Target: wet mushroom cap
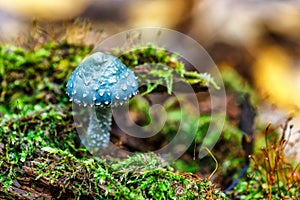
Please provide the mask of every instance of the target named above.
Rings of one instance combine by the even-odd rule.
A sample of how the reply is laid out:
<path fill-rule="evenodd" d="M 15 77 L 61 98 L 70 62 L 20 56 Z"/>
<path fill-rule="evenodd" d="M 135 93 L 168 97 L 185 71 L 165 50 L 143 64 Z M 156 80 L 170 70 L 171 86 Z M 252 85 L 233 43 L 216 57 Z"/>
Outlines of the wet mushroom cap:
<path fill-rule="evenodd" d="M 126 67 L 117 57 L 99 52 L 97 52 L 84 59 L 74 71 L 70 77 L 67 83 L 67 89 L 66 93 L 70 96 L 70 100 L 78 104 L 94 106 L 114 106 L 121 105 L 129 100 L 133 96 L 138 92 L 138 84 L 137 79 L 132 70 Z"/>

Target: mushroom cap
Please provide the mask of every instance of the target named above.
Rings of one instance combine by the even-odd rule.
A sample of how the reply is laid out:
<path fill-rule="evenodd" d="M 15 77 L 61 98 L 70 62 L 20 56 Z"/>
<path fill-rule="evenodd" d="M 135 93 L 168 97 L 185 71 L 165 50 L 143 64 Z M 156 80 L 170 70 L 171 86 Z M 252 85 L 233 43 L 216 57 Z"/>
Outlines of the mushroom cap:
<path fill-rule="evenodd" d="M 117 57 L 99 52 L 97 52 L 84 59 L 74 71 L 71 75 L 67 83 L 67 88 L 66 92 L 70 98 L 70 100 L 78 104 L 88 105 L 93 106 L 114 106 L 121 105 L 126 102 L 132 97 L 137 94 L 138 90 L 138 84 L 137 79 L 133 71 L 126 67 Z"/>

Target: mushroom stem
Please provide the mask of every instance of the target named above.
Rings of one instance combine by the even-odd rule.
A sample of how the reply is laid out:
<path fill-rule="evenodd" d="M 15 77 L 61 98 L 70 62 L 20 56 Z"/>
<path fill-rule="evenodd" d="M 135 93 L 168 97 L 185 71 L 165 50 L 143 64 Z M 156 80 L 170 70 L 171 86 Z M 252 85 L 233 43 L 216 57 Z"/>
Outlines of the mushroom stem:
<path fill-rule="evenodd" d="M 110 138 L 110 132 L 109 134 L 112 118 L 112 112 L 111 107 L 104 107 L 97 106 L 93 107 L 88 107 L 89 121 L 87 131 L 87 133 L 85 137 L 83 142 L 89 150 L 93 153 L 94 153 L 98 152 L 100 148 L 105 148 L 108 146 Z"/>

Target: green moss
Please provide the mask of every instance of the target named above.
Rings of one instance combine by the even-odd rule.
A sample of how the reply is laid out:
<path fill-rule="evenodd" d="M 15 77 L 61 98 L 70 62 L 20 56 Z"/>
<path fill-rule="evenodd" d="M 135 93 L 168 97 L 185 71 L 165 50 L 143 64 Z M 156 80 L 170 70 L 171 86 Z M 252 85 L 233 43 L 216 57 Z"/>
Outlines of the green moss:
<path fill-rule="evenodd" d="M 145 84 L 146 88 L 140 89 L 143 95 L 150 93 L 161 86 L 166 87 L 167 94 L 171 94 L 173 85 L 175 82 L 179 82 L 192 85 L 195 90 L 206 90 L 210 86 L 217 88 L 219 88 L 214 81 L 214 80 L 209 74 L 205 73 L 199 73 L 196 71 L 186 71 L 184 62 L 180 60 L 182 59 L 176 53 L 172 53 L 163 48 L 157 47 L 150 44 L 146 46 L 138 46 L 129 51 L 118 50 L 113 53 L 119 56 L 120 60 L 126 65 L 131 68 L 136 70 L 139 82 Z"/>
<path fill-rule="evenodd" d="M 224 84 L 228 92 L 230 91 L 231 93 L 239 96 L 239 98 L 245 98 L 245 96 L 249 96 L 251 101 L 252 105 L 256 105 L 259 103 L 259 99 L 257 94 L 255 90 L 252 88 L 251 84 L 244 79 L 236 70 L 229 66 L 225 66 L 221 67 L 221 72 Z"/>
<path fill-rule="evenodd" d="M 91 47 L 73 45 L 65 43 L 48 42 L 45 45 L 29 50 L 17 47 L 5 45 L 6 46 L 0 46 L 0 81 L 1 85 L 0 90 L 0 115 L 12 113 L 25 112 L 33 109 L 34 105 L 38 105 L 44 107 L 47 105 L 52 104 L 66 103 L 68 100 L 64 94 L 67 78 L 82 59 L 91 51 Z"/>
<path fill-rule="evenodd" d="M 54 197 L 60 199 L 72 198 L 79 199 L 182 199 L 206 199 L 204 198 L 226 199 L 223 193 L 216 189 L 209 180 L 195 179 L 191 174 L 182 174 L 175 172 L 171 167 L 164 164 L 162 160 L 153 154 L 138 154 L 122 161 L 112 161 L 108 164 L 106 160 L 98 158 L 92 158 L 85 148 L 81 147 L 73 122 L 71 110 L 71 104 L 65 94 L 65 85 L 67 78 L 82 59 L 91 51 L 92 47 L 73 45 L 64 42 L 60 43 L 50 41 L 42 45 L 37 46 L 33 49 L 27 49 L 5 45 L 0 47 L 0 118 L 0 197 L 8 199 L 41 199 Z M 171 92 L 172 78 L 176 72 L 182 81 L 189 82 L 185 77 L 189 74 L 184 71 L 183 64 L 177 60 L 175 54 L 170 54 L 163 50 L 158 50 L 162 53 L 156 56 L 159 61 L 171 66 L 170 69 L 160 68 L 151 70 L 151 74 L 156 77 L 168 86 L 168 92 Z M 152 59 L 151 55 L 157 54 L 156 49 L 150 48 L 143 52 L 143 58 L 149 58 L 148 63 Z M 209 86 L 204 82 L 212 79 L 201 80 L 197 75 L 193 75 L 194 81 L 202 87 Z M 146 93 L 153 91 L 150 87 L 154 87 L 150 81 Z M 170 72 L 165 76 L 162 70 Z M 172 62 L 178 67 L 174 68 Z"/>
<path fill-rule="evenodd" d="M 11 193 L 11 190 L 17 187 L 12 182 L 18 182 L 23 176 L 31 179 L 32 187 L 44 184 L 53 189 L 52 195 L 56 195 L 57 198 L 72 197 L 76 198 L 91 197 L 98 199 L 104 199 L 110 197 L 117 199 L 132 199 L 133 197 L 139 199 L 151 198 L 160 199 L 173 199 L 177 198 L 188 199 L 193 199 L 194 196 L 203 197 L 211 195 L 215 198 L 225 198 L 221 192 L 217 190 L 206 180 L 196 180 L 182 175 L 175 172 L 154 154 L 138 154 L 120 162 L 114 162 L 108 165 L 106 161 L 98 158 L 88 158 L 84 148 L 74 148 L 74 135 L 72 134 L 74 130 L 69 127 L 64 127 L 61 121 L 68 123 L 69 118 L 54 110 L 44 110 L 44 113 L 49 113 L 49 115 L 41 117 L 40 111 L 25 118 L 21 117 L 14 122 L 15 120 L 8 121 L 1 126 L 0 131 L 1 135 L 0 140 L 0 144 L 2 144 L 0 157 L 2 162 L 1 167 L 1 187 L 0 191 L 4 193 Z M 176 193 L 179 188 L 185 192 Z M 26 119 L 28 127 L 23 127 Z M 33 130 L 40 134 L 32 135 Z M 51 125 L 54 121 L 57 125 L 55 126 Z M 208 189 L 212 194 L 207 193 Z"/>
<path fill-rule="evenodd" d="M 65 94 L 65 83 L 72 72 L 87 54 L 91 52 L 92 47 L 86 46 L 74 45 L 66 43 L 58 43 L 51 41 L 41 46 L 38 46 L 34 49 L 25 49 L 8 45 L 0 46 L 0 81 L 1 85 L 0 90 L 0 115 L 11 113 L 16 113 L 20 110 L 24 112 L 32 110 L 35 105 L 44 106 L 51 104 L 65 104 L 68 100 Z M 211 85 L 217 87 L 213 79 L 210 75 L 205 73 L 189 72 L 185 70 L 184 65 L 176 54 L 170 53 L 163 49 L 154 47 L 150 45 L 145 48 L 138 48 L 122 54 L 120 58 L 128 67 L 133 68 L 143 65 L 156 63 L 149 68 L 148 67 L 146 72 L 137 70 L 137 74 L 140 84 L 146 84 L 146 89 L 140 88 L 144 95 L 151 92 L 161 85 L 166 85 L 168 94 L 171 94 L 174 81 L 178 81 L 190 84 L 197 89 L 203 90 Z M 180 77 L 175 80 L 175 77 Z"/>

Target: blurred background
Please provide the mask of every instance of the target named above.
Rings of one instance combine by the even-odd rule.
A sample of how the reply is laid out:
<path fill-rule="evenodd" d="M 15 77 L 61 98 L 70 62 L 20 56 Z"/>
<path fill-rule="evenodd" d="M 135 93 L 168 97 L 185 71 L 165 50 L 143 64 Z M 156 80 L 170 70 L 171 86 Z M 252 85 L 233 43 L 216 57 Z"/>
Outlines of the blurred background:
<path fill-rule="evenodd" d="M 274 124 L 283 123 L 288 115 L 293 114 L 296 130 L 300 130 L 300 115 L 299 111 L 300 105 L 300 1 L 291 1 L 270 0 L 266 1 L 256 0 L 131 0 L 66 0 L 62 1 L 58 0 L 45 1 L 35 0 L 0 0 L 0 42 L 5 43 L 12 43 L 19 40 L 22 35 L 29 34 L 35 22 L 40 21 L 40 31 L 46 30 L 48 35 L 59 30 L 69 23 L 73 25 L 67 28 L 69 32 L 76 31 L 79 35 L 84 34 L 83 38 L 86 43 L 96 44 L 99 38 L 104 38 L 124 30 L 138 27 L 157 26 L 177 30 L 194 38 L 206 49 L 220 69 L 230 68 L 234 69 L 252 85 L 262 101 L 261 105 L 257 105 L 259 114 L 258 121 L 266 124 L 269 120 Z M 75 42 L 84 40 L 68 36 L 66 39 Z M 78 22 L 78 19 L 89 21 L 90 25 Z M 81 33 L 83 29 L 90 29 L 89 34 Z"/>

